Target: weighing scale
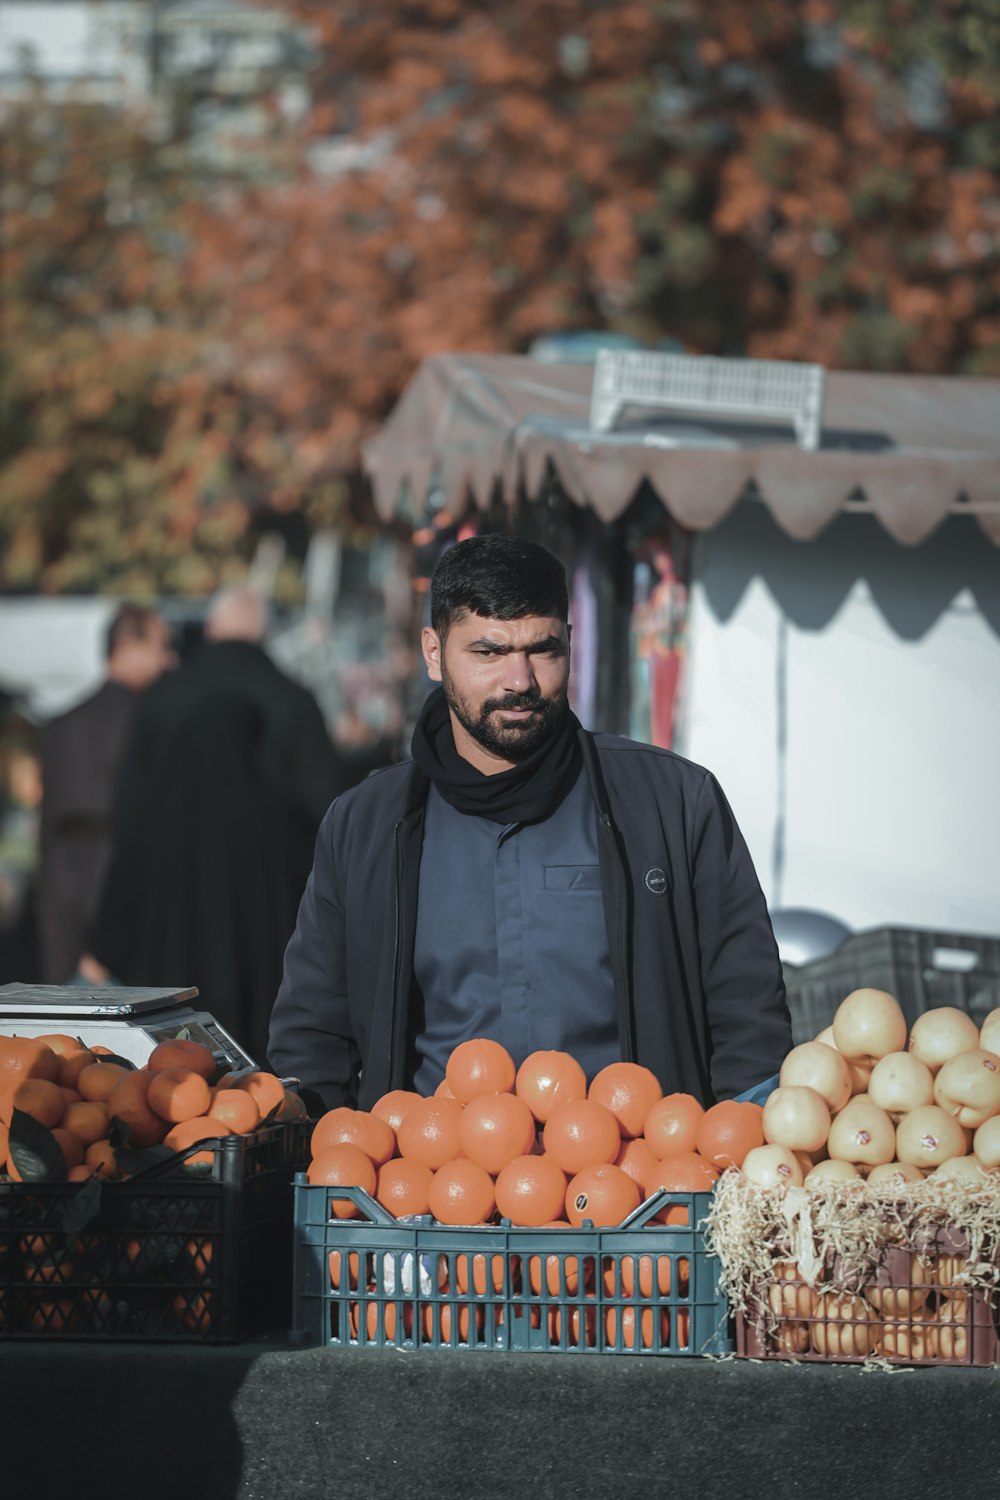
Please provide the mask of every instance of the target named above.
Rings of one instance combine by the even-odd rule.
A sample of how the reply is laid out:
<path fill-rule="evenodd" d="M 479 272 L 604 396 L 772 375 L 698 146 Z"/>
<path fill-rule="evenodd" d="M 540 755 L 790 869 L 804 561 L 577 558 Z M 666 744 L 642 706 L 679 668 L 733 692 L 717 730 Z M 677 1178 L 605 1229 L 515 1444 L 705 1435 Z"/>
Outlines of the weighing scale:
<path fill-rule="evenodd" d="M 199 995 L 198 988 L 97 987 L 73 985 L 51 986 L 10 983 L 0 986 L 0 1030 L 1 1034 L 30 1037 L 61 1032 L 81 1039 L 86 1045 L 101 1044 L 140 1068 L 156 1044 L 180 1035 L 209 1047 L 220 1066 L 237 1070 L 258 1065 L 216 1019 L 191 1004 Z"/>

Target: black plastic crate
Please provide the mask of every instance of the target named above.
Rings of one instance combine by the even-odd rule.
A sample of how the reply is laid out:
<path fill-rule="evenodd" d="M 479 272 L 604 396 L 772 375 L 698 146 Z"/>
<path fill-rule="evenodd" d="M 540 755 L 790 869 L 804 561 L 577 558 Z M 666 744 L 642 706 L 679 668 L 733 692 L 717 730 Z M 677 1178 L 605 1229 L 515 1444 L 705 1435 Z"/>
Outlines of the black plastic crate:
<path fill-rule="evenodd" d="M 1000 938 L 916 928 L 884 927 L 850 935 L 833 953 L 803 966 L 784 964 L 784 974 L 795 1043 L 810 1040 L 831 1023 L 841 1001 L 856 988 L 869 987 L 887 991 L 898 999 L 909 1024 L 926 1010 L 949 1005 L 966 1012 L 979 1024 L 991 1010 L 1000 1007 Z"/>
<path fill-rule="evenodd" d="M 281 1125 L 220 1139 L 212 1145 L 212 1165 L 185 1169 L 177 1165 L 123 1182 L 68 1184 L 0 1183 L 0 1340 L 21 1339 L 230 1343 L 287 1321 L 290 1298 L 291 1191 L 286 1127 Z M 206 1143 L 197 1143 L 184 1157 L 205 1152 Z"/>
<path fill-rule="evenodd" d="M 361 1189 L 309 1185 L 302 1174 L 296 1179 L 293 1341 L 338 1348 L 447 1348 L 459 1350 L 691 1356 L 732 1352 L 728 1304 L 718 1284 L 718 1261 L 706 1251 L 700 1225 L 710 1203 L 710 1194 L 657 1194 L 616 1228 L 521 1228 L 506 1223 L 464 1228 L 441 1225 L 428 1218 L 399 1222 Z M 360 1208 L 363 1218 L 330 1218 L 330 1199 L 348 1199 Z M 668 1207 L 684 1222 L 665 1224 L 653 1221 Z"/>

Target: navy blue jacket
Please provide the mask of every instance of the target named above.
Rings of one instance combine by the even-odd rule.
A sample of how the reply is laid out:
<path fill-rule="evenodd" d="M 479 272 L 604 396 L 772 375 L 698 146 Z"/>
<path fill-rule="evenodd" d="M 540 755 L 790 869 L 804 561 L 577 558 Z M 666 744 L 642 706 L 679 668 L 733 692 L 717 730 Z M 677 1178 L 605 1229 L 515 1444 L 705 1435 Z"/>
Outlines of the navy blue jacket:
<path fill-rule="evenodd" d="M 722 791 L 712 774 L 673 753 L 623 738 L 580 731 L 584 760 L 597 808 L 605 918 L 615 978 L 621 1057 L 650 1067 L 666 1092 L 688 1092 L 707 1104 L 737 1095 L 777 1072 L 792 1042 L 780 961 L 762 893 L 746 846 Z M 429 783 L 410 762 L 387 768 L 336 799 L 324 818 L 271 1021 L 269 1061 L 279 1075 L 298 1077 L 313 1109 L 347 1103 L 368 1109 L 388 1089 L 411 1086 L 413 954 L 423 813 Z"/>

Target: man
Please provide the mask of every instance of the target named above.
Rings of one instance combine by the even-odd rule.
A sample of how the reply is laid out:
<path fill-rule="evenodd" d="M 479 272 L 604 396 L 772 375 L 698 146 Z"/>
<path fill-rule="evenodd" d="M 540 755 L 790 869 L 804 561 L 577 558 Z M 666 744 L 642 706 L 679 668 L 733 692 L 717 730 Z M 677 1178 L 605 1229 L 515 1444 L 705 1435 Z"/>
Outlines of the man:
<path fill-rule="evenodd" d="M 265 600 L 243 587 L 222 590 L 208 608 L 204 644 L 180 670 L 158 684 L 145 698 L 125 752 L 116 794 L 114 851 L 93 932 L 87 972 L 96 980 L 106 973 L 128 984 L 198 986 L 201 1002 L 256 1059 L 264 1060 L 269 1014 L 322 816 L 343 785 L 337 755 L 313 695 L 280 672 L 261 646 L 268 625 Z"/>
<path fill-rule="evenodd" d="M 120 758 L 141 694 L 166 670 L 176 664 L 167 623 L 154 608 L 127 601 L 117 609 L 106 632 L 106 677 L 99 690 L 43 727 L 39 736 L 43 783 L 41 822 L 39 905 L 42 975 L 46 984 L 67 983 L 75 972 L 109 858 L 113 784 Z"/>
<path fill-rule="evenodd" d="M 534 1049 L 560 1049 L 577 1056 L 589 1077 L 615 1059 L 648 1065 L 667 1092 L 688 1091 L 707 1103 L 747 1091 L 775 1073 L 792 1040 L 780 964 L 759 884 L 729 806 L 712 774 L 665 750 L 582 730 L 568 707 L 569 646 L 567 589 L 563 567 L 543 547 L 499 534 L 464 540 L 444 555 L 435 571 L 423 651 L 430 678 L 442 686 L 427 698 L 413 736 L 413 763 L 390 767 L 338 799 L 323 822 L 272 1018 L 269 1057 L 279 1073 L 298 1077 L 313 1109 L 356 1101 L 365 1109 L 392 1087 L 434 1092 L 453 1046 L 479 1034 L 503 1042 L 518 1063 Z"/>

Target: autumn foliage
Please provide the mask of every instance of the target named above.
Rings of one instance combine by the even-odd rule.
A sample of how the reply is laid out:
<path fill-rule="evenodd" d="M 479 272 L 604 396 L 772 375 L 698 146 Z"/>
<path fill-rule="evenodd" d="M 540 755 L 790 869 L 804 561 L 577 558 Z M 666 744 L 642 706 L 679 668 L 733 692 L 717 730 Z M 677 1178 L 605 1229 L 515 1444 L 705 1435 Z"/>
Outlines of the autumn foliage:
<path fill-rule="evenodd" d="M 119 110 L 35 99 L 6 107 L 2 265 L 5 311 L 0 448 L 0 587 L 201 593 L 238 565 L 262 521 L 300 513 L 307 525 L 342 524 L 359 441 L 376 427 L 423 356 L 445 349 L 523 351 L 539 333 L 609 327 L 652 343 L 669 336 L 694 351 L 815 360 L 834 367 L 1000 374 L 1000 7 L 995 0 L 738 1 L 557 0 L 507 3 L 300 0 L 292 7 L 312 35 L 311 109 L 293 125 L 272 100 L 269 129 L 245 143 L 246 172 L 194 170 L 183 139 Z"/>

